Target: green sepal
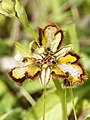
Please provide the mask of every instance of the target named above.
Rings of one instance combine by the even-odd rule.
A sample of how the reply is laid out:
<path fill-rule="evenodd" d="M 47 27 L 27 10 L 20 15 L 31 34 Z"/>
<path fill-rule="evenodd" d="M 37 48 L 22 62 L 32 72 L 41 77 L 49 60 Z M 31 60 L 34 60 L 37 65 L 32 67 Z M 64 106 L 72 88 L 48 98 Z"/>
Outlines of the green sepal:
<path fill-rule="evenodd" d="M 29 50 L 28 50 L 18 42 L 16 42 L 15 45 L 16 47 L 24 57 L 31 57 L 30 52 L 29 54 Z"/>
<path fill-rule="evenodd" d="M 19 0 L 16 0 L 15 9 L 17 13 L 17 17 L 18 17 L 24 26 L 28 26 L 29 23 L 28 22 L 27 16 L 23 6 L 21 6 L 19 2 L 17 1 Z"/>

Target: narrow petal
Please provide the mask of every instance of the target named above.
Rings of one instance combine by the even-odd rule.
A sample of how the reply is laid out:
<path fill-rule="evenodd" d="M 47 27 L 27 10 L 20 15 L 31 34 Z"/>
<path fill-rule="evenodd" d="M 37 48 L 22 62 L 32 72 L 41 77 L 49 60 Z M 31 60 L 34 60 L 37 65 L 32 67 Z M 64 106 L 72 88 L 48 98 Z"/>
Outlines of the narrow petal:
<path fill-rule="evenodd" d="M 52 52 L 56 52 L 56 49 L 57 51 L 60 47 L 63 40 L 64 35 L 62 30 L 57 26 L 53 23 L 52 23 L 48 25 L 43 29 L 39 28 L 39 42 L 40 46 L 44 46 L 47 50 L 48 47 Z"/>
<path fill-rule="evenodd" d="M 33 56 L 35 59 L 41 59 L 42 60 L 43 59 L 41 55 L 36 53 L 34 53 Z"/>
<path fill-rule="evenodd" d="M 53 55 L 56 57 L 56 59 L 60 59 L 59 58 L 64 56 L 73 49 L 72 45 L 70 45 L 72 44 L 68 45 L 62 48 Z"/>
<path fill-rule="evenodd" d="M 51 69 L 50 71 L 49 65 L 48 67 L 45 63 L 45 65 L 43 65 L 41 73 L 41 82 L 43 85 L 47 85 L 50 79 Z"/>
<path fill-rule="evenodd" d="M 19 85 L 23 85 L 22 84 L 25 80 L 26 78 L 25 73 L 28 69 L 28 67 L 26 66 L 24 67 L 18 67 L 14 68 L 10 71 L 8 73 L 11 78 Z"/>

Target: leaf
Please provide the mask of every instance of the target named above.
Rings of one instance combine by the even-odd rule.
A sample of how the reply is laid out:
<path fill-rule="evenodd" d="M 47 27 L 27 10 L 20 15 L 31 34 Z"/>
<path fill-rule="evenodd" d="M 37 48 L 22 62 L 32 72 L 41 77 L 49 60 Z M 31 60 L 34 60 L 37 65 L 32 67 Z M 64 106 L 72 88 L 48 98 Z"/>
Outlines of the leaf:
<path fill-rule="evenodd" d="M 30 82 L 28 79 L 26 82 L 25 80 L 25 83 L 23 85 L 26 90 L 31 94 L 33 94 L 44 89 L 42 88 L 45 86 L 41 85 L 39 80 L 35 80 Z M 54 85 L 52 81 L 48 84 L 47 89 L 53 88 L 51 87 L 54 87 Z"/>
<path fill-rule="evenodd" d="M 46 112 L 45 110 L 46 114 L 45 114 L 46 116 L 46 120 L 62 120 L 62 115 L 61 117 L 62 113 L 62 109 L 60 99 L 56 91 L 51 91 L 53 92 L 48 92 L 46 95 Z M 30 119 L 31 120 L 42 120 L 43 108 L 43 97 L 41 97 L 38 101 L 36 105 L 30 109 L 28 111 L 25 115 L 23 119 L 24 120 Z M 81 98 L 86 95 L 90 90 L 90 86 L 88 82 L 84 85 L 79 87 L 80 88 L 75 89 L 74 93 L 75 99 L 75 104 L 77 103 L 79 99 L 83 99 Z M 69 116 L 72 110 L 72 104 L 70 100 L 71 100 L 69 94 L 67 96 L 68 103 L 67 103 L 68 105 L 67 110 L 68 108 L 68 114 Z M 81 93 L 82 90 L 82 95 Z"/>
<path fill-rule="evenodd" d="M 89 116 L 84 119 L 85 120 L 90 120 L 90 117 Z"/>
<path fill-rule="evenodd" d="M 59 79 L 55 80 L 53 80 L 54 83 L 57 89 L 58 94 L 60 98 L 61 104 L 62 109 L 61 107 L 62 111 L 62 118 L 60 119 L 67 120 L 67 109 L 66 111 L 67 108 L 65 102 L 65 90 L 62 88 L 61 83 Z"/>
<path fill-rule="evenodd" d="M 58 113 L 62 113 L 61 108 L 60 110 L 61 107 L 60 100 L 56 92 L 51 92 L 47 94 L 46 97 L 46 109 L 45 113 L 46 111 L 45 117 L 46 115 L 46 120 L 56 120 L 54 119 L 59 120 L 60 120 L 61 116 L 62 115 Z M 43 108 L 43 97 L 40 97 L 42 98 L 38 101 L 37 105 L 28 111 L 23 120 L 28 120 L 26 119 L 35 120 L 42 120 Z"/>
<path fill-rule="evenodd" d="M 17 41 L 15 45 L 16 47 L 24 57 L 31 57 L 31 56 L 28 50 L 18 42 Z"/>
<path fill-rule="evenodd" d="M 79 42 L 77 37 L 76 28 L 75 24 L 70 24 L 72 25 L 69 25 L 67 29 L 68 29 L 68 32 L 70 36 L 70 42 L 73 46 L 75 52 L 78 53 L 80 49 L 79 46 Z"/>
<path fill-rule="evenodd" d="M 2 96 L 7 90 L 8 92 L 8 89 L 6 85 L 4 84 L 3 80 L 0 79 L 0 96 Z"/>
<path fill-rule="evenodd" d="M 62 23 L 65 19 L 68 19 L 66 18 L 70 16 L 70 12 L 67 11 L 63 13 L 60 13 L 60 16 L 58 13 L 58 17 L 54 17 L 52 16 L 50 17 L 51 21 L 53 21 L 57 23 L 58 21 L 58 23 Z"/>
<path fill-rule="evenodd" d="M 15 100 L 16 100 L 14 96 L 9 92 L 6 92 L 2 97 L 1 99 L 0 97 L 0 115 L 4 114 L 5 112 L 10 110 L 13 106 L 15 104 Z"/>
<path fill-rule="evenodd" d="M 4 114 L 0 116 L 0 120 L 12 120 L 13 117 L 13 120 L 18 120 L 22 119 L 22 117 L 21 113 L 23 113 L 22 109 L 20 108 L 15 108 L 17 109 L 12 109 L 8 111 Z"/>

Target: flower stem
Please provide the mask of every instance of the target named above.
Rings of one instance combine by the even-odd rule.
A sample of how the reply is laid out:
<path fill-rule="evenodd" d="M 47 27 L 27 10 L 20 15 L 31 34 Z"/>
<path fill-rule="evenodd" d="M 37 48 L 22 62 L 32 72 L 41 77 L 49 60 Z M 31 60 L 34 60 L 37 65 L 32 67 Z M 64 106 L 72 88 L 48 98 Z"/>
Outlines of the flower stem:
<path fill-rule="evenodd" d="M 28 23 L 28 26 L 24 26 L 34 38 L 35 42 L 36 41 L 38 40 L 38 36 L 37 35 Z"/>
<path fill-rule="evenodd" d="M 69 90 L 72 102 L 74 114 L 75 120 L 79 120 L 77 118 L 75 107 L 74 102 L 74 97 L 73 92 L 71 87 Z"/>
<path fill-rule="evenodd" d="M 43 120 L 45 120 L 45 108 L 46 96 L 46 86 L 44 86 L 43 97 L 44 95 L 44 104 L 43 104 L 44 106 L 43 109 L 44 107 L 43 112 Z"/>
<path fill-rule="evenodd" d="M 27 15 L 23 6 L 21 5 L 20 4 L 18 0 L 16 0 L 15 9 L 15 10 L 17 14 L 17 16 L 15 17 L 19 18 L 19 19 L 23 25 L 29 32 L 34 38 L 36 42 L 38 40 L 38 36 L 37 35 L 31 27 L 29 23 Z"/>
<path fill-rule="evenodd" d="M 54 83 L 57 89 L 58 93 L 60 97 L 62 108 L 62 120 L 68 120 L 67 117 L 67 112 L 66 108 L 67 110 L 66 103 L 66 93 L 64 89 L 62 89 L 61 85 L 60 80 L 56 79 L 58 80 L 53 80 Z"/>
<path fill-rule="evenodd" d="M 65 108 L 66 112 L 65 110 L 66 115 L 66 119 L 68 120 L 68 119 L 67 115 L 68 117 L 67 112 L 67 101 L 66 96 L 67 92 L 65 87 L 65 102 L 66 110 Z"/>

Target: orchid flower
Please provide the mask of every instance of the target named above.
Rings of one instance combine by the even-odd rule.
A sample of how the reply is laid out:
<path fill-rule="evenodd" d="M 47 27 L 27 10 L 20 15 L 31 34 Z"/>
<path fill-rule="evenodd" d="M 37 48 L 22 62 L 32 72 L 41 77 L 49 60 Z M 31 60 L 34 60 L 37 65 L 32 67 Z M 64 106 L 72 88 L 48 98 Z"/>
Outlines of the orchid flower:
<path fill-rule="evenodd" d="M 23 66 L 20 66 L 16 67 L 9 71 L 9 75 L 18 85 L 22 85 L 23 82 L 27 79 L 33 80 L 38 77 L 43 85 L 47 85 L 51 79 L 63 78 L 62 79 L 62 83 L 64 87 L 73 87 L 84 82 L 84 80 L 87 80 L 87 73 L 80 62 L 80 56 L 72 52 L 73 48 L 73 47 L 71 44 L 64 47 L 61 46 L 64 39 L 64 34 L 63 30 L 53 23 L 48 24 L 50 25 L 45 26 L 45 28 L 44 29 L 40 28 L 38 28 L 39 34 L 38 40 L 30 43 L 30 48 L 29 53 L 30 51 L 30 57 L 24 57 L 22 63 L 23 61 Z"/>

